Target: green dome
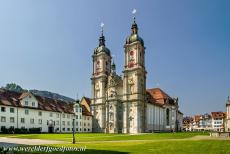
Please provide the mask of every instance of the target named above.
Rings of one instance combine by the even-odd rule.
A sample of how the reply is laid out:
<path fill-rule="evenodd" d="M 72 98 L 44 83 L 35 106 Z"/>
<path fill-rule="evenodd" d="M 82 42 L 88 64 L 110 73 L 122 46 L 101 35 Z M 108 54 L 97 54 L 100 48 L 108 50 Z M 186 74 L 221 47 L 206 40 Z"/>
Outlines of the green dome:
<path fill-rule="evenodd" d="M 97 54 L 103 52 L 109 55 L 110 55 L 110 50 L 106 47 L 103 45 L 102 45 L 98 47 L 94 50 L 94 54 Z"/>
<path fill-rule="evenodd" d="M 142 46 L 144 46 L 144 42 L 142 38 L 137 35 L 139 34 L 132 34 L 131 36 L 127 37 L 126 42 L 126 44 L 131 44 L 131 43 L 139 41 L 140 42 Z"/>

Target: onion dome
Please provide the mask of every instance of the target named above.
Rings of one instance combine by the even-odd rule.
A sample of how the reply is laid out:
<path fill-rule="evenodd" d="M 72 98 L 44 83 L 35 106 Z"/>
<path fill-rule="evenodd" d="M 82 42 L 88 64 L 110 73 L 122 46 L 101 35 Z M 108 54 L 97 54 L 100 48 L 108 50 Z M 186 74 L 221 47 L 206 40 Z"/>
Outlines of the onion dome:
<path fill-rule="evenodd" d="M 142 38 L 138 35 L 138 27 L 135 21 L 135 17 L 134 20 L 134 21 L 131 28 L 132 32 L 130 36 L 128 38 L 127 36 L 126 43 L 127 44 L 131 44 L 131 43 L 139 41 L 140 42 L 142 46 L 144 46 L 144 42 Z"/>
<path fill-rule="evenodd" d="M 94 54 L 98 54 L 103 52 L 110 56 L 110 51 L 105 45 L 105 38 L 103 34 L 103 30 L 102 29 L 102 33 L 99 39 L 99 45 L 96 49 L 95 47 Z"/>

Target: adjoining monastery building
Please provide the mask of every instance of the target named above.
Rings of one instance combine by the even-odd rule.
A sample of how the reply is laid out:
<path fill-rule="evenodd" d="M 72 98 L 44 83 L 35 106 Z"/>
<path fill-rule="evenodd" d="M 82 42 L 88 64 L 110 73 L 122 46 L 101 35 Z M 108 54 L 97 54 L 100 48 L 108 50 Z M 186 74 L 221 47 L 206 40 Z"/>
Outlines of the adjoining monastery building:
<path fill-rule="evenodd" d="M 116 67 L 112 59 L 111 53 L 105 44 L 105 38 L 102 30 L 102 33 L 99 39 L 99 46 L 94 51 L 92 56 L 93 62 L 93 71 L 91 79 L 92 84 L 91 112 L 93 116 L 93 132 L 118 133 L 137 133 L 159 131 L 177 131 L 182 129 L 182 122 L 183 114 L 179 111 L 178 98 L 172 98 L 162 90 L 159 88 L 146 89 L 146 78 L 147 72 L 145 68 L 145 48 L 143 39 L 138 34 L 138 25 L 136 24 L 135 17 L 131 29 L 131 35 L 127 37 L 124 47 L 124 64 L 123 75 L 122 77 L 116 73 Z"/>
<path fill-rule="evenodd" d="M 6 128 L 19 129 L 23 128 L 26 129 L 36 128 L 40 128 L 41 132 L 47 132 L 51 133 L 56 132 L 72 132 L 73 124 L 73 119 L 75 119 L 76 132 L 92 132 L 92 116 L 89 109 L 89 102 L 87 98 L 83 97 L 80 103 L 79 102 L 73 103 L 69 103 L 62 101 L 39 96 L 33 94 L 28 92 L 23 93 L 19 93 L 2 89 L 0 89 L 0 131 Z"/>

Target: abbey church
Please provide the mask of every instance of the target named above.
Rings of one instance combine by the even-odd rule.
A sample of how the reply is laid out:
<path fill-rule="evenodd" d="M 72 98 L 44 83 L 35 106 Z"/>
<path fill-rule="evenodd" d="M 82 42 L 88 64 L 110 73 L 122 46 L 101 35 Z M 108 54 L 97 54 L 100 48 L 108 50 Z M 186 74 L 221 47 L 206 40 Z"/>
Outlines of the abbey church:
<path fill-rule="evenodd" d="M 110 50 L 106 46 L 105 41 L 105 37 L 103 34 L 103 30 L 99 40 L 99 46 L 94 51 L 92 56 L 93 62 L 93 71 L 91 79 L 92 83 L 91 112 L 93 116 L 93 132 L 118 133 L 135 133 L 150 132 L 173 131 L 180 131 L 182 128 L 182 120 L 183 114 L 179 111 L 178 98 L 172 98 L 161 89 L 159 88 L 146 89 L 146 83 L 147 71 L 145 68 L 145 48 L 143 39 L 138 34 L 138 26 L 134 18 L 131 28 L 131 35 L 127 37 L 124 46 L 124 60 L 123 75 L 121 76 L 116 73 L 116 66 L 113 61 Z"/>

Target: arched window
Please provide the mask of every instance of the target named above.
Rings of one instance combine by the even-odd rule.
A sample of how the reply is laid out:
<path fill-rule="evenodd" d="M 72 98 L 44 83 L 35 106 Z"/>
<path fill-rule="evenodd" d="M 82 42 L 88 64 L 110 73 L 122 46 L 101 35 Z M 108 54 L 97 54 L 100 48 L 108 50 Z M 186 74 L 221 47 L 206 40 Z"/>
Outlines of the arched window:
<path fill-rule="evenodd" d="M 169 109 L 167 107 L 166 112 L 166 124 L 168 127 L 169 123 Z"/>

